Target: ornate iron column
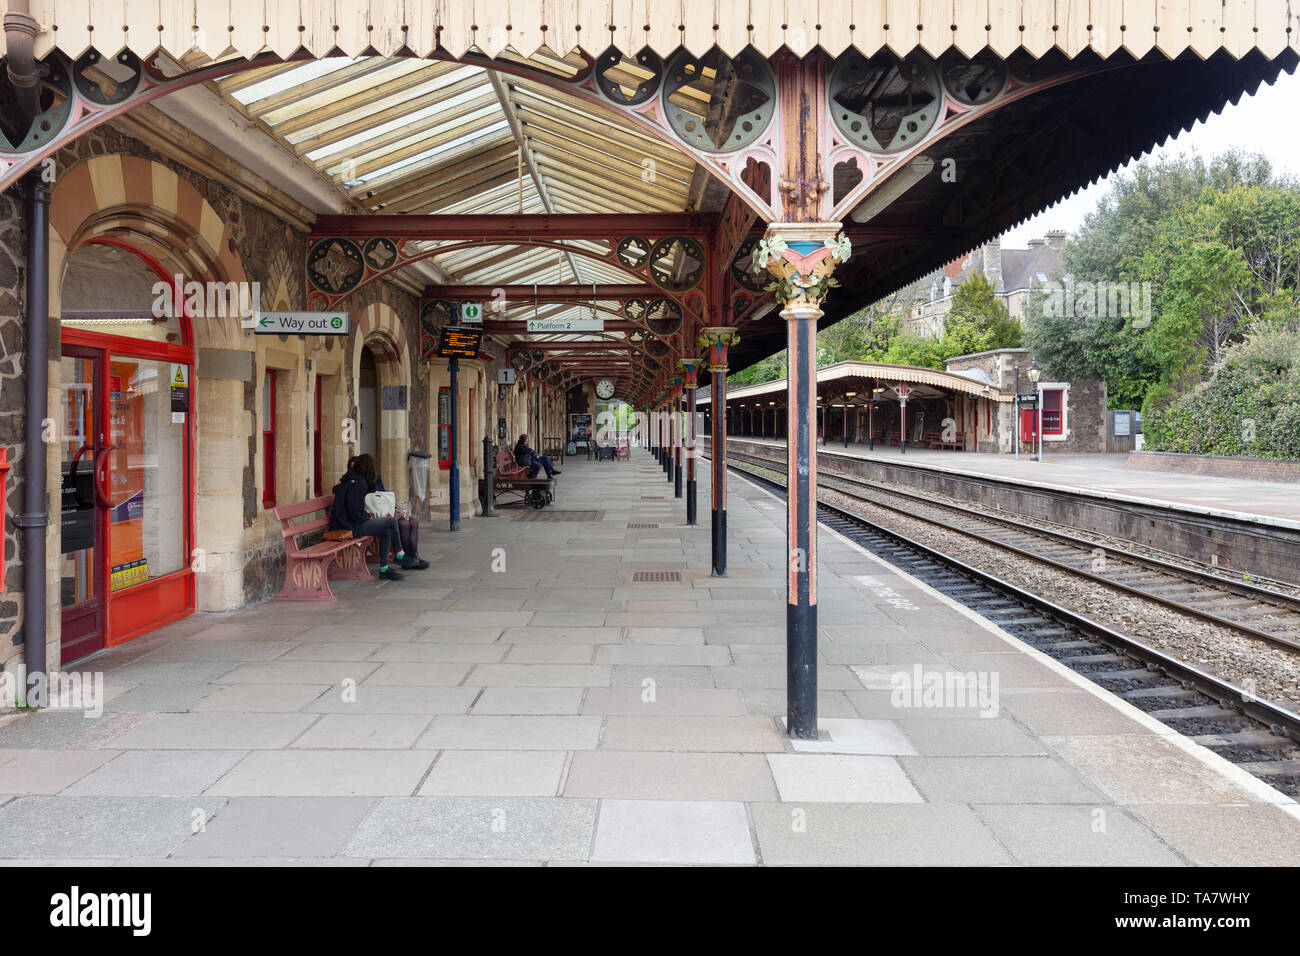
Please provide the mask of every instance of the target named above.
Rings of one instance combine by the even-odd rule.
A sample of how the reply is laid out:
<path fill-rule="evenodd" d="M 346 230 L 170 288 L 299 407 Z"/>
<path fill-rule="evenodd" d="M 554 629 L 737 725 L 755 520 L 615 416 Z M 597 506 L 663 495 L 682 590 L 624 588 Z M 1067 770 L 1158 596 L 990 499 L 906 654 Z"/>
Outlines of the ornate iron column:
<path fill-rule="evenodd" d="M 698 455 L 696 418 L 697 414 L 696 400 L 698 383 L 697 370 L 701 360 L 697 358 L 687 358 L 679 361 L 679 365 L 683 370 L 683 386 L 686 398 L 686 512 L 688 525 L 697 525 L 697 494 L 696 461 Z"/>
<path fill-rule="evenodd" d="M 712 436 L 712 489 L 711 493 L 712 549 L 712 576 L 726 577 L 726 436 L 727 430 L 726 397 L 727 348 L 740 340 L 737 330 L 727 327 L 710 327 L 702 330 L 697 338 L 697 346 L 707 350 L 706 365 L 711 374 Z"/>
<path fill-rule="evenodd" d="M 813 739 L 817 738 L 816 492 L 817 402 L 816 322 L 823 315 L 819 305 L 835 282 L 830 273 L 851 255 L 851 244 L 835 222 L 770 223 L 764 238 L 754 250 L 754 265 L 771 273 L 777 281 L 776 296 L 783 306 L 782 315 L 787 321 L 788 386 L 787 407 L 787 732 L 792 738 Z"/>
<path fill-rule="evenodd" d="M 683 382 L 682 378 L 674 378 L 671 400 L 671 424 L 673 481 L 674 485 L 674 498 L 683 498 L 683 481 L 682 458 L 684 439 L 684 430 L 682 416 Z"/>

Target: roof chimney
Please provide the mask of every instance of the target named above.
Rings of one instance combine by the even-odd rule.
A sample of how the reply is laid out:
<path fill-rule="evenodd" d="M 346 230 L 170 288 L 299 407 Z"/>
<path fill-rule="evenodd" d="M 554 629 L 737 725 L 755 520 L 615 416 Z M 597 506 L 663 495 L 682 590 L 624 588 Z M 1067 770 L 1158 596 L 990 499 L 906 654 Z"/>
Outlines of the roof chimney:
<path fill-rule="evenodd" d="M 1059 252 L 1062 250 L 1067 235 L 1065 230 L 1049 230 L 1045 236 L 1045 242 L 1048 247 L 1054 251 Z"/>
<path fill-rule="evenodd" d="M 1002 292 L 1002 257 L 999 237 L 995 237 L 984 244 L 983 251 L 983 273 L 993 287 L 994 292 Z"/>

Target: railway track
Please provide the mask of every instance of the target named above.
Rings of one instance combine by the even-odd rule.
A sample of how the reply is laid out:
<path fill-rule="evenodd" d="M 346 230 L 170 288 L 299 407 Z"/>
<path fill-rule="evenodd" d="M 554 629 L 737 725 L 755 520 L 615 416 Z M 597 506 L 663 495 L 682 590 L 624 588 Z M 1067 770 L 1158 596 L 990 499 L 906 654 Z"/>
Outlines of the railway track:
<path fill-rule="evenodd" d="M 928 585 L 966 605 L 1021 640 L 1057 660 L 1170 727 L 1210 749 L 1288 795 L 1300 799 L 1300 714 L 1256 695 L 1242 687 L 954 557 L 852 511 L 819 500 L 817 520 Z M 750 480 L 784 494 L 783 482 L 728 461 L 729 468 Z M 783 463 L 757 458 L 755 464 L 780 476 Z"/>
<path fill-rule="evenodd" d="M 1300 651 L 1300 597 L 1247 582 L 1206 572 L 1160 558 L 1138 554 L 1078 536 L 861 479 L 818 474 L 818 485 L 851 498 L 950 530 L 1050 566 L 1289 650 Z M 734 457 L 780 471 L 779 462 L 742 454 Z"/>

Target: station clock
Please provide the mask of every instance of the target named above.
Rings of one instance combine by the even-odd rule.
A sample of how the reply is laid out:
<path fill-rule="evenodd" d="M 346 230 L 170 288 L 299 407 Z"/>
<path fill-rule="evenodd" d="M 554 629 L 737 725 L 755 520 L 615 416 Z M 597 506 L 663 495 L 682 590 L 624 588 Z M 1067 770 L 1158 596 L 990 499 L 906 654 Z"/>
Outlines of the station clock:
<path fill-rule="evenodd" d="M 608 379 L 603 379 L 595 384 L 595 392 L 598 398 L 602 400 L 608 400 L 614 397 L 615 391 L 615 386 L 613 382 Z"/>

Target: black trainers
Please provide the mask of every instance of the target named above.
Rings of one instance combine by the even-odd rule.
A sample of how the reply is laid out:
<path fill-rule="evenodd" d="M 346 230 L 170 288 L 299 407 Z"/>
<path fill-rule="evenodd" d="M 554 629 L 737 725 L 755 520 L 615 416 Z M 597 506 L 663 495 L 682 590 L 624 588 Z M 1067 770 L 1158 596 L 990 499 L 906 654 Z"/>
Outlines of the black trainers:
<path fill-rule="evenodd" d="M 551 476 L 562 474 L 562 470 L 560 469 L 553 469 Z"/>
<path fill-rule="evenodd" d="M 391 581 L 399 581 L 403 580 L 405 576 L 390 567 L 379 572 L 379 578 Z"/>
<path fill-rule="evenodd" d="M 415 570 L 420 568 L 420 560 L 409 555 L 405 555 L 398 563 L 403 570 Z"/>

